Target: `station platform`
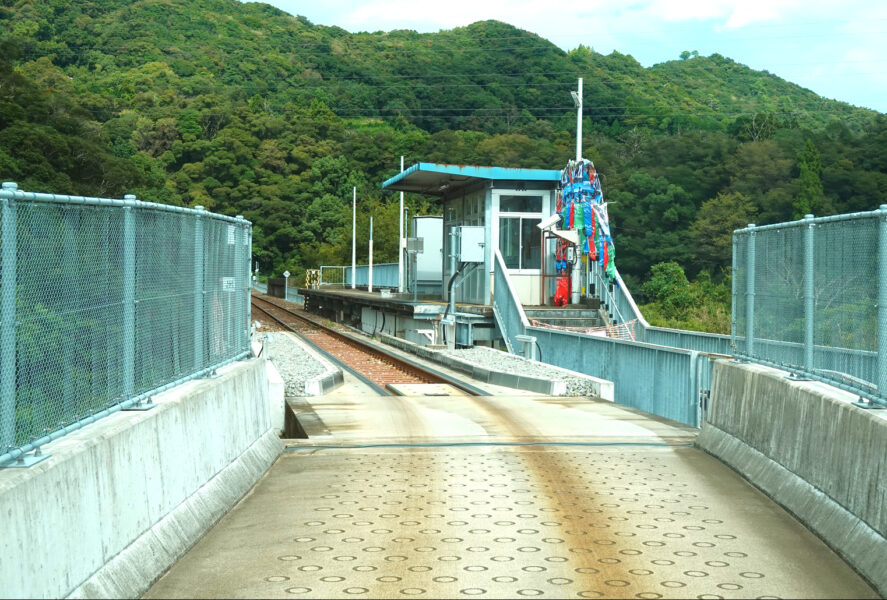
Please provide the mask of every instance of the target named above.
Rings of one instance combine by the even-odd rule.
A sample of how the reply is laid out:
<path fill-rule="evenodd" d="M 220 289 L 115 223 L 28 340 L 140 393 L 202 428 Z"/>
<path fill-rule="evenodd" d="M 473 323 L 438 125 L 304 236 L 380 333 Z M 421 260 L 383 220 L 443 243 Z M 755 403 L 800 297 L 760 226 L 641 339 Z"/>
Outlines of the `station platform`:
<path fill-rule="evenodd" d="M 325 301 L 334 301 L 345 302 L 387 309 L 409 316 L 420 318 L 427 316 L 434 316 L 443 315 L 447 306 L 447 302 L 437 299 L 433 299 L 418 297 L 414 302 L 412 294 L 391 292 L 389 296 L 383 296 L 383 291 L 377 290 L 370 292 L 365 289 L 331 286 L 325 286 L 318 289 L 299 288 L 298 293 L 305 297 L 306 306 L 317 303 L 321 305 Z M 465 313 L 485 317 L 492 317 L 492 310 L 490 306 L 461 303 L 457 302 L 455 306 L 458 313 Z"/>
<path fill-rule="evenodd" d="M 319 289 L 299 288 L 298 293 L 303 297 L 306 310 L 323 315 L 337 322 L 352 325 L 369 334 L 386 333 L 422 345 L 440 341 L 427 332 L 435 330 L 435 325 L 447 311 L 448 303 L 440 299 L 419 296 L 415 301 L 410 293 L 384 292 L 385 287 L 369 293 L 366 289 L 334 286 L 325 286 Z M 491 306 L 456 302 L 455 306 L 456 328 L 456 343 L 468 346 L 478 343 L 490 345 L 501 337 L 495 325 Z"/>

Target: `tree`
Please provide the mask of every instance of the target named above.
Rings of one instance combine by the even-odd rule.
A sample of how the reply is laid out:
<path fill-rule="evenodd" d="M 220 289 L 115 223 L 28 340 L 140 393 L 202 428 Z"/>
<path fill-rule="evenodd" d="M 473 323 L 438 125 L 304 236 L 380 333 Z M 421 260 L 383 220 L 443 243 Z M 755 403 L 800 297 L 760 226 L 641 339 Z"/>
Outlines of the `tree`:
<path fill-rule="evenodd" d="M 701 267 L 714 271 L 721 267 L 729 265 L 732 257 L 732 235 L 734 230 L 742 228 L 754 220 L 757 209 L 746 196 L 737 192 L 719 194 L 714 198 L 703 203 L 690 229 L 694 249 L 693 254 L 694 261 Z"/>
<path fill-rule="evenodd" d="M 798 178 L 799 192 L 793 205 L 795 219 L 803 218 L 806 214 L 816 214 L 822 207 L 825 199 L 821 176 L 822 167 L 819 152 L 812 140 L 807 138 L 804 149 L 798 155 L 799 178 Z"/>
<path fill-rule="evenodd" d="M 682 267 L 673 261 L 657 263 L 651 267 L 651 278 L 641 287 L 644 294 L 653 301 L 661 305 L 663 316 L 674 319 L 685 319 L 694 300 L 689 282 Z"/>

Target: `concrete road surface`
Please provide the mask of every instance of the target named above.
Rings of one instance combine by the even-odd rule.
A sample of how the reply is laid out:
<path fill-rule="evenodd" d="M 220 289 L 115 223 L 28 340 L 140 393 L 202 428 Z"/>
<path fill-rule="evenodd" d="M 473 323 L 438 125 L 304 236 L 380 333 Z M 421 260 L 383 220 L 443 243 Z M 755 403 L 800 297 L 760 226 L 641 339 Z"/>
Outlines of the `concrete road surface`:
<path fill-rule="evenodd" d="M 296 440 L 253 491 L 145 594 L 149 598 L 235 597 L 240 598 L 756 598 L 874 598 L 878 595 L 818 538 L 720 462 L 691 446 L 695 430 L 605 402 L 573 398 L 545 398 L 513 392 L 492 398 L 427 395 L 417 388 L 410 397 L 372 397 L 351 379 L 337 393 L 302 403 L 311 440 Z"/>

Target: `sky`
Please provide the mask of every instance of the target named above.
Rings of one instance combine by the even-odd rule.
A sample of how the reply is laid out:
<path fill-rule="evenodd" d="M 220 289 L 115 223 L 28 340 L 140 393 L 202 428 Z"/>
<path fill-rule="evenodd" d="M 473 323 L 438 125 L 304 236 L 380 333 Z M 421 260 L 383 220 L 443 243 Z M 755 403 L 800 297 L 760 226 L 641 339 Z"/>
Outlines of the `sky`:
<path fill-rule="evenodd" d="M 887 3 L 882 0 L 573 0 L 451 0 L 439 3 L 405 0 L 265 0 L 269 4 L 320 25 L 337 26 L 351 32 L 408 29 L 427 33 L 459 27 L 481 20 L 496 19 L 539 35 L 567 51 L 583 44 L 605 55 L 614 50 L 631 55 L 645 67 L 679 57 L 682 51 L 697 51 L 704 56 L 717 53 L 757 70 L 765 70 L 825 97 L 887 113 Z"/>

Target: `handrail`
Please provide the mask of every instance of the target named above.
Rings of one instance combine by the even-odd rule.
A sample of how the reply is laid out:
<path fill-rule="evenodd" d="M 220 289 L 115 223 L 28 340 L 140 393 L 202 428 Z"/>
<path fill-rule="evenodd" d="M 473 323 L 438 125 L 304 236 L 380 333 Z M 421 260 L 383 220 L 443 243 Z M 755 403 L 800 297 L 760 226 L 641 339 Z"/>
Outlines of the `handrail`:
<path fill-rule="evenodd" d="M 129 207 L 143 209 L 149 209 L 162 212 L 185 214 L 240 224 L 249 223 L 241 216 L 232 217 L 227 215 L 212 213 L 201 208 L 191 208 L 141 201 L 132 195 L 127 195 L 122 199 L 115 199 L 57 194 L 26 192 L 18 189 L 16 184 L 12 182 L 3 182 L 0 191 L 0 199 L 4 199 L 39 203 L 98 206 L 122 208 Z"/>
<path fill-rule="evenodd" d="M 519 315 L 523 326 L 527 328 L 530 324 L 513 284 L 508 274 L 508 270 L 499 249 L 495 248 L 494 252 L 495 268 L 499 269 L 508 287 L 509 295 L 515 306 Z"/>

